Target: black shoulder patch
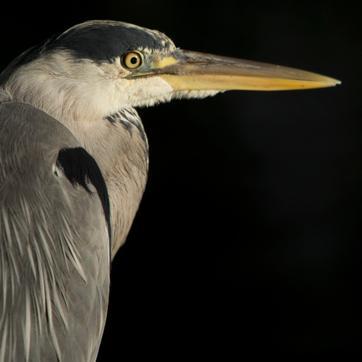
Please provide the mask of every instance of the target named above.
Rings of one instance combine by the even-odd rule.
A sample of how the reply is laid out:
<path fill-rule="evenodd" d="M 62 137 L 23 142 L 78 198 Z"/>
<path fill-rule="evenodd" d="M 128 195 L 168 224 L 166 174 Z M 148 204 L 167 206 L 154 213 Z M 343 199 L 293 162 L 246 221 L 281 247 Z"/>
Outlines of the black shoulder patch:
<path fill-rule="evenodd" d="M 57 160 L 57 166 L 61 168 L 69 181 L 74 185 L 78 185 L 84 188 L 89 194 L 91 191 L 88 186 L 90 182 L 95 188 L 101 201 L 107 224 L 110 238 L 111 240 L 110 208 L 108 190 L 105 181 L 96 161 L 94 159 L 86 150 L 80 147 L 75 148 L 70 148 L 60 149 Z"/>

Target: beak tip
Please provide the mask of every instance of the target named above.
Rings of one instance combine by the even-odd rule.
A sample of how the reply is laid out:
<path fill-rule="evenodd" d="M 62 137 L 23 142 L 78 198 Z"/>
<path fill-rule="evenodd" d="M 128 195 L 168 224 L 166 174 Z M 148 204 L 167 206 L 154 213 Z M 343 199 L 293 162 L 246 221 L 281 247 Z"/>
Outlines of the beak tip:
<path fill-rule="evenodd" d="M 315 88 L 325 88 L 334 87 L 342 84 L 342 82 L 340 80 L 325 76 L 317 75 L 317 79 L 316 77 L 313 81 L 315 82 Z"/>
<path fill-rule="evenodd" d="M 343 84 L 342 83 L 340 80 L 332 78 L 327 78 L 326 83 L 327 86 L 332 87 L 339 85 Z"/>

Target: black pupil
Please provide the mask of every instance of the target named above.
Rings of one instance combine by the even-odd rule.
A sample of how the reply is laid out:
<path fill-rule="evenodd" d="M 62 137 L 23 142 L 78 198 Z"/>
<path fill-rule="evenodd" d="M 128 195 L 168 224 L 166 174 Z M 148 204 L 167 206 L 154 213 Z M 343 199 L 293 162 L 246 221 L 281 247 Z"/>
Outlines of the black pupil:
<path fill-rule="evenodd" d="M 133 64 L 134 65 L 138 63 L 138 58 L 134 56 L 135 57 L 132 57 L 130 61 L 132 65 Z"/>

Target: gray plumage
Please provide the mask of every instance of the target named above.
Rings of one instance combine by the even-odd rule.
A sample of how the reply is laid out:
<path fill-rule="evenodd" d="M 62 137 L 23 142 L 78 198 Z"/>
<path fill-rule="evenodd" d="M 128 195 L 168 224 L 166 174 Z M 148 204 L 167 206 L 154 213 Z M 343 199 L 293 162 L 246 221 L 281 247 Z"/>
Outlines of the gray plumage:
<path fill-rule="evenodd" d="M 138 208 L 146 184 L 148 169 L 148 142 L 143 126 L 135 107 L 150 106 L 177 98 L 202 98 L 227 90 L 271 90 L 312 88 L 332 86 L 340 83 L 334 79 L 298 70 L 265 64 L 186 51 L 176 48 L 173 42 L 162 33 L 133 25 L 114 21 L 91 21 L 78 25 L 26 51 L 14 60 L 0 75 L 0 362 L 27 361 L 64 361 L 95 362 L 106 318 L 109 289 L 109 276 L 111 260 L 125 241 Z"/>
<path fill-rule="evenodd" d="M 90 46 L 92 29 L 105 35 L 109 34 L 107 51 L 111 50 L 117 34 L 113 28 L 129 32 L 134 26 L 113 22 L 97 22 L 89 22 L 73 29 L 56 38 L 57 46 L 51 40 L 24 53 L 6 68 L 0 77 L 0 283 L 2 291 L 0 298 L 0 361 L 95 361 L 104 327 L 107 313 L 111 259 L 125 240 L 136 212 L 145 186 L 148 167 L 148 144 L 138 113 L 131 106 L 117 105 L 114 111 L 98 111 L 97 102 L 100 98 L 90 101 L 82 88 L 84 79 L 88 77 L 99 83 L 100 92 L 108 87 L 108 79 L 97 78 L 96 62 L 107 73 L 112 65 L 108 60 L 100 63 L 99 45 L 96 40 L 93 49 L 97 51 L 97 59 L 91 62 L 89 58 L 76 58 L 82 52 L 66 48 L 63 43 L 67 38 L 74 48 L 77 28 L 88 37 L 88 48 Z M 78 43 L 80 50 L 85 49 L 84 39 Z M 135 27 L 138 36 L 142 28 Z M 79 76 L 77 84 L 71 79 Z"/>
<path fill-rule="evenodd" d="M 79 148 L 79 143 L 67 129 L 51 117 L 29 105 L 13 102 L 0 104 L 0 133 L 1 141 L 0 154 L 1 184 L 0 203 L 1 207 L 0 224 L 1 241 L 0 262 L 2 294 L 0 298 L 0 361 L 22 361 L 88 361 L 95 360 L 105 322 L 109 287 L 109 238 L 106 219 L 100 199 L 91 182 L 86 182 L 91 192 L 79 185 L 72 185 L 57 162 L 59 150 Z"/>

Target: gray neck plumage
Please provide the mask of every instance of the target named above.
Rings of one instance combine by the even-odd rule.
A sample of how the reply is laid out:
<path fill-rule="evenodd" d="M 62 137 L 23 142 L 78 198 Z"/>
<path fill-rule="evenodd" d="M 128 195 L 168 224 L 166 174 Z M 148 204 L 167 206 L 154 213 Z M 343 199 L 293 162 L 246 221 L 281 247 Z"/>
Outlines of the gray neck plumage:
<path fill-rule="evenodd" d="M 105 117 L 106 120 L 113 124 L 119 124 L 123 126 L 129 133 L 133 132 L 134 128 L 136 128 L 144 141 L 148 149 L 148 142 L 146 134 L 144 129 L 143 124 L 136 110 L 132 107 L 126 107 L 128 108 L 123 108 L 116 112 L 110 115 Z"/>
<path fill-rule="evenodd" d="M 80 95 L 77 87 L 71 87 L 60 82 L 56 82 L 52 79 L 33 79 L 29 76 L 28 83 L 22 83 L 20 78 L 15 78 L 11 83 L 12 77 L 0 90 L 0 101 L 13 101 L 29 104 L 43 111 L 59 121 L 70 130 L 80 143 L 96 160 L 102 172 L 107 185 L 110 200 L 112 239 L 112 256 L 114 256 L 119 248 L 125 241 L 127 235 L 137 210 L 146 184 L 148 169 L 148 141 L 141 120 L 136 110 L 131 107 L 122 108 L 107 114 L 102 112 L 102 105 L 95 105 Z"/>
<path fill-rule="evenodd" d="M 0 86 L 0 104 L 2 103 L 11 101 L 11 96 L 5 89 Z"/>

